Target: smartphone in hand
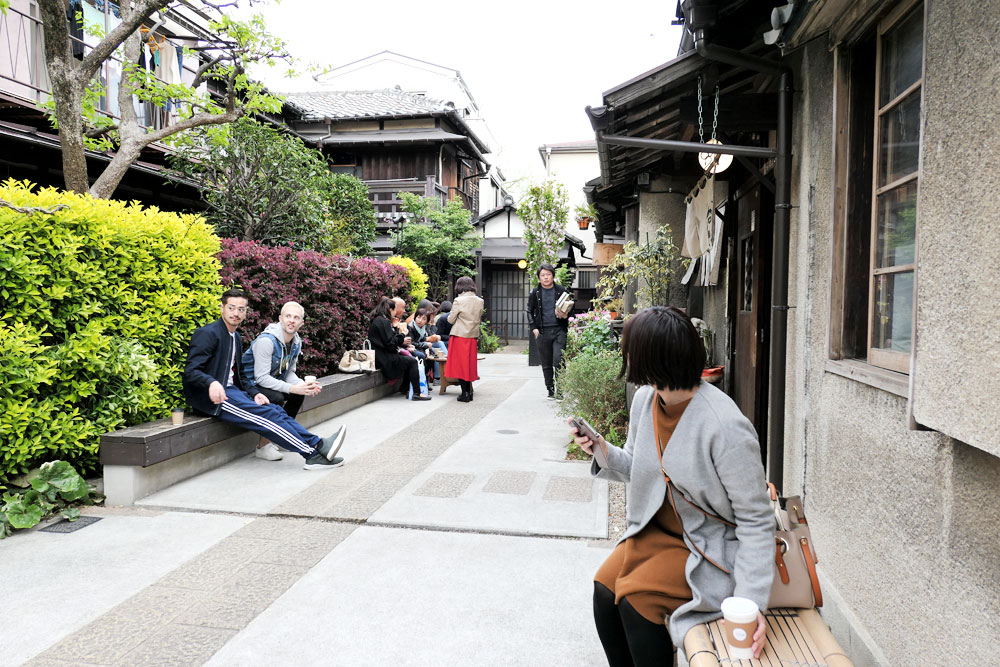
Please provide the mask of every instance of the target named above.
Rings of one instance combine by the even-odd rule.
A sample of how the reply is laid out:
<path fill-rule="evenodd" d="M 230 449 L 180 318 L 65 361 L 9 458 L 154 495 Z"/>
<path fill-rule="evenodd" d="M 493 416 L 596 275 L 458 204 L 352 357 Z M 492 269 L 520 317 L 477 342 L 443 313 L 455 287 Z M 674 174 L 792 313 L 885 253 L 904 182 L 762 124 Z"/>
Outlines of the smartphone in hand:
<path fill-rule="evenodd" d="M 606 468 L 608 464 L 606 445 L 605 441 L 587 421 L 581 417 L 574 417 L 573 424 L 577 429 L 578 434 L 588 437 L 593 442 L 592 449 L 594 457 L 598 464 L 602 468 Z"/>

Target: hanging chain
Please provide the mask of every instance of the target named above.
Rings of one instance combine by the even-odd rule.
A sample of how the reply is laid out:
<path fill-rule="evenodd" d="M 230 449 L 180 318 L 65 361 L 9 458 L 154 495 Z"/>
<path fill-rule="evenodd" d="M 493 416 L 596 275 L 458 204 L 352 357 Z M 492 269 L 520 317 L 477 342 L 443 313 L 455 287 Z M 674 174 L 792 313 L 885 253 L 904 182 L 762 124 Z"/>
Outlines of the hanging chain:
<path fill-rule="evenodd" d="M 698 121 L 699 142 L 704 144 L 703 127 L 703 116 L 702 93 L 702 78 L 700 74 L 697 81 L 697 99 Z"/>
<path fill-rule="evenodd" d="M 716 134 L 718 121 L 719 103 L 719 95 L 720 93 L 718 83 L 715 88 L 714 112 L 713 116 L 712 131 L 711 139 L 714 140 L 716 139 Z"/>

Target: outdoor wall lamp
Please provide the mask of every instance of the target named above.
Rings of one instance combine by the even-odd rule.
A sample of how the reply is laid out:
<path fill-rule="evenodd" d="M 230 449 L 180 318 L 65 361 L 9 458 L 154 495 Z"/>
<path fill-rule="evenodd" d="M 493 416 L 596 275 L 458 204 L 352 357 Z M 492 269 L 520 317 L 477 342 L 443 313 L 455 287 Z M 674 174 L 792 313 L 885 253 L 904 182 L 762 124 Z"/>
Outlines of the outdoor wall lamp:
<path fill-rule="evenodd" d="M 505 194 L 503 201 L 503 205 L 506 207 L 512 207 L 514 203 L 514 199 L 511 195 L 507 194 L 506 196 Z"/>
<path fill-rule="evenodd" d="M 517 264 L 518 268 L 522 270 L 526 269 L 527 268 L 527 264 L 526 260 L 522 259 L 517 262 Z"/>

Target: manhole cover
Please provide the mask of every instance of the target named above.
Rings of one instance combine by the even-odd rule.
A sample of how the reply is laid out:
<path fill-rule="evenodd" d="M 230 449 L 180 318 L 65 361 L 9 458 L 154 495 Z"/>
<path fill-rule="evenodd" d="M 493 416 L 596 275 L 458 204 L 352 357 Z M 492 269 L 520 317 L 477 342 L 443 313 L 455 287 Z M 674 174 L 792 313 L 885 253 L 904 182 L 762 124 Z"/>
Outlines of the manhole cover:
<path fill-rule="evenodd" d="M 502 429 L 497 431 L 497 433 L 507 435 L 512 435 L 520 433 L 518 432 L 520 431 L 509 429 Z"/>
<path fill-rule="evenodd" d="M 81 516 L 74 522 L 70 522 L 65 519 L 61 521 L 41 529 L 40 532 L 65 533 L 71 533 L 99 521 L 103 517 Z"/>

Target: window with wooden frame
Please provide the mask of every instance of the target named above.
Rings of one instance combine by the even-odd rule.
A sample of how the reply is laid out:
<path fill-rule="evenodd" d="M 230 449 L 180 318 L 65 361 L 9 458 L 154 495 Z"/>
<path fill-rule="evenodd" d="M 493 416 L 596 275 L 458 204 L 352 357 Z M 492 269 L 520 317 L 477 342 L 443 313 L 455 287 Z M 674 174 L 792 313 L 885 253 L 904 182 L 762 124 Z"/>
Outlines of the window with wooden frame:
<path fill-rule="evenodd" d="M 908 2 L 890 11 L 865 36 L 838 50 L 835 94 L 836 160 L 835 243 L 830 357 L 834 359 L 858 359 L 876 367 L 902 373 L 909 373 L 915 305 L 915 292 L 920 119 L 923 72 L 923 4 Z"/>

